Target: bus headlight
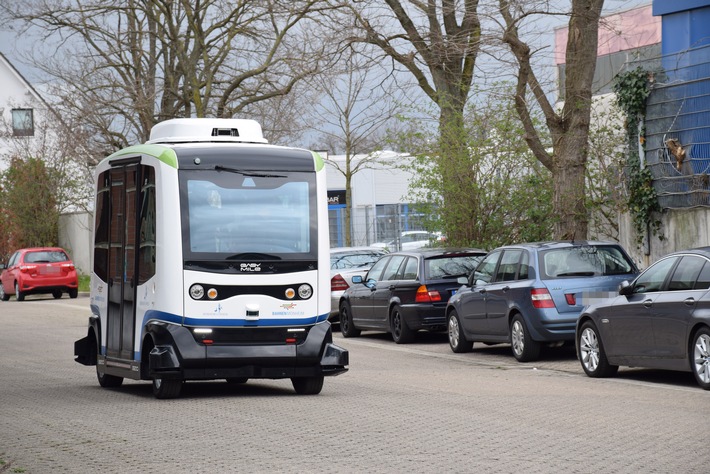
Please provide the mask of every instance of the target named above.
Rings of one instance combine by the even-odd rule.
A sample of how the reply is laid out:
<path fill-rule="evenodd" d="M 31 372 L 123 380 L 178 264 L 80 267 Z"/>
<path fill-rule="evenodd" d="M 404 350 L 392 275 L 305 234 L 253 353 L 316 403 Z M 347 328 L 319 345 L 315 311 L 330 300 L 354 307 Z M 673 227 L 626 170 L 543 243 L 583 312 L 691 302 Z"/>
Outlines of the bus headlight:
<path fill-rule="evenodd" d="M 190 287 L 189 292 L 190 295 L 193 299 L 198 300 L 202 299 L 204 296 L 204 288 L 201 286 L 203 285 L 195 284 Z"/>
<path fill-rule="evenodd" d="M 302 299 L 307 299 L 311 297 L 313 293 L 312 287 L 308 284 L 303 284 L 299 286 L 298 291 L 299 297 Z"/>

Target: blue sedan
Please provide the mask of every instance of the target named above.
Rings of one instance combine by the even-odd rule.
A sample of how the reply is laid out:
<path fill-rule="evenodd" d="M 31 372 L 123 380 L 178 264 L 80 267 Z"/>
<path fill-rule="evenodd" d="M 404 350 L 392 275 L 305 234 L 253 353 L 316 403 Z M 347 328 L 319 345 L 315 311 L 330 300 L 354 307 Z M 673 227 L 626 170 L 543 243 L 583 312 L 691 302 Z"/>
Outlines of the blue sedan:
<path fill-rule="evenodd" d="M 498 248 L 488 254 L 469 277 L 461 280 L 462 286 L 449 300 L 446 313 L 450 348 L 457 353 L 471 351 L 474 342 L 493 343 L 510 343 L 514 357 L 521 362 L 536 360 L 544 344 L 555 345 L 574 341 L 576 324 L 579 314 L 586 305 L 613 295 L 621 281 L 632 279 L 638 274 L 637 267 L 618 243 L 590 241 L 556 241 L 552 242 L 517 244 Z"/>

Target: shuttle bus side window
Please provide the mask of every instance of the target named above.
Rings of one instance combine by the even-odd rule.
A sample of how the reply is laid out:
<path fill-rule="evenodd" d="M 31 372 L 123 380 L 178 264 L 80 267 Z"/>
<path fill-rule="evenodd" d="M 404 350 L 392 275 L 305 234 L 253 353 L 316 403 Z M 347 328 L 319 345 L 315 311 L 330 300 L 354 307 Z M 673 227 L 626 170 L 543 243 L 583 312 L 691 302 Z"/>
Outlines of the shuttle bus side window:
<path fill-rule="evenodd" d="M 96 211 L 94 239 L 94 272 L 101 281 L 108 282 L 108 276 L 109 229 L 110 213 L 110 199 L 109 192 L 110 188 L 109 177 L 109 172 L 107 171 L 100 174 L 97 185 L 96 204 Z"/>
<path fill-rule="evenodd" d="M 142 166 L 142 182 L 140 188 L 140 209 L 139 222 L 140 228 L 139 241 L 139 268 L 138 283 L 143 284 L 155 274 L 156 262 L 156 206 L 155 169 L 150 166 Z"/>

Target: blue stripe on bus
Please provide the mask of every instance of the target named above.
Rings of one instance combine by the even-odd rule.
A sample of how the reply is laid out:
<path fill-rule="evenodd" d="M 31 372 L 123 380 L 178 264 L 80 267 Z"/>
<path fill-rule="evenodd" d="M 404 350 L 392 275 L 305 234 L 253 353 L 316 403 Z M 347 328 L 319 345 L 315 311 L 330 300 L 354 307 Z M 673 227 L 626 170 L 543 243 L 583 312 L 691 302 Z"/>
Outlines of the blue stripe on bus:
<path fill-rule="evenodd" d="M 162 321 L 179 325 L 205 327 L 203 326 L 226 327 L 261 327 L 292 326 L 311 325 L 327 320 L 328 313 L 317 316 L 307 318 L 289 319 L 282 318 L 274 319 L 262 319 L 251 321 L 240 319 L 212 318 L 207 319 L 203 318 L 197 318 L 185 317 L 184 320 L 181 316 L 170 313 L 154 310 L 150 310 L 145 313 L 143 320 L 143 327 L 150 320 Z"/>

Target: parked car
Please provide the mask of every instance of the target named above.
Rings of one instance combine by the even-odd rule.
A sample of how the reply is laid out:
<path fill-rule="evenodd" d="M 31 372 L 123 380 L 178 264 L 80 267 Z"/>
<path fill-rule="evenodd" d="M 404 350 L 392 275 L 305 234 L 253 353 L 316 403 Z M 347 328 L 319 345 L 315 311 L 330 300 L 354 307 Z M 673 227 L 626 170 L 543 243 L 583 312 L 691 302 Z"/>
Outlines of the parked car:
<path fill-rule="evenodd" d="M 56 298 L 60 298 L 65 291 L 72 298 L 76 298 L 78 294 L 78 277 L 73 263 L 64 249 L 55 247 L 42 247 L 21 249 L 13 253 L 6 265 L 0 265 L 1 272 L 0 277 L 0 299 L 7 302 L 14 293 L 18 301 L 23 301 L 26 295 L 35 294 L 50 293 Z"/>
<path fill-rule="evenodd" d="M 710 390 L 710 247 L 676 252 L 662 258 L 650 266 L 631 283 L 623 282 L 616 297 L 586 308 L 578 320 L 576 330 L 576 350 L 584 372 L 591 377 L 607 377 L 616 374 L 620 365 L 692 372 L 698 384 L 705 390 Z"/>
<path fill-rule="evenodd" d="M 441 233 L 435 233 L 424 231 L 405 231 L 400 234 L 399 244 L 400 243 L 401 250 L 412 250 L 425 247 L 431 247 L 446 240 Z M 396 239 L 388 242 L 378 242 L 373 244 L 371 246 L 386 249 L 392 252 L 399 250 Z"/>
<path fill-rule="evenodd" d="M 413 340 L 418 330 L 440 331 L 446 328 L 445 310 L 447 300 L 458 288 L 457 278 L 470 273 L 487 252 L 477 249 L 419 249 L 388 254 L 377 261 L 364 277 L 357 275 L 351 279 L 353 284 L 345 291 L 340 300 L 340 327 L 343 337 L 356 337 L 363 330 L 375 330 L 389 332 L 396 343 L 405 343 Z"/>
<path fill-rule="evenodd" d="M 339 322 L 339 304 L 340 298 L 346 289 L 350 286 L 349 282 L 353 276 L 358 275 L 364 276 L 370 268 L 379 258 L 387 253 L 385 249 L 369 247 L 342 247 L 338 248 L 331 248 L 330 253 L 331 277 L 331 311 L 328 318 L 332 322 Z"/>
<path fill-rule="evenodd" d="M 469 352 L 475 342 L 494 343 L 510 343 L 514 357 L 521 362 L 536 360 L 543 344 L 560 345 L 567 341 L 572 342 L 575 336 L 575 327 L 579 314 L 586 305 L 599 299 L 612 296 L 621 281 L 634 278 L 638 273 L 636 266 L 621 246 L 610 242 L 567 241 L 522 244 L 501 247 L 489 253 L 469 277 L 459 280 L 463 285 L 450 300 L 446 311 L 450 348 L 455 353 Z"/>

